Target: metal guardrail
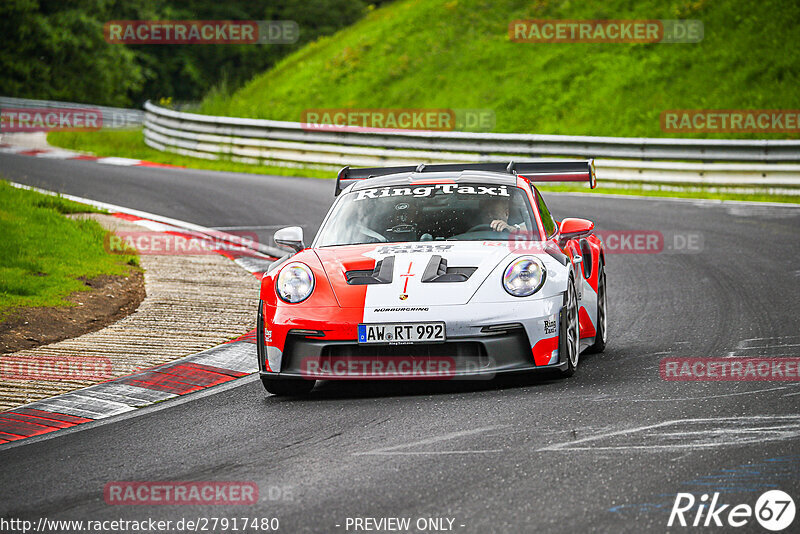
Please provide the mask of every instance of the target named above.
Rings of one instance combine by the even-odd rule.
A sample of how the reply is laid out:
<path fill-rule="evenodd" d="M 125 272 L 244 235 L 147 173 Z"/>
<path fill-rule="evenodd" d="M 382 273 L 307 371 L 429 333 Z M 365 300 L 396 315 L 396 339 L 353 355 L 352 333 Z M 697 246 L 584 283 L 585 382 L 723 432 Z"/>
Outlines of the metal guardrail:
<path fill-rule="evenodd" d="M 78 109 L 90 109 L 99 110 L 102 115 L 104 128 L 112 128 L 137 127 L 143 124 L 145 115 L 144 111 L 137 109 L 132 109 L 111 107 L 77 103 L 40 100 L 35 100 L 0 96 L 0 109 L 8 108 L 55 109 L 63 109 L 67 108 Z"/>
<path fill-rule="evenodd" d="M 300 123 L 268 120 L 222 117 L 180 112 L 160 107 L 148 102 L 145 106 L 144 134 L 146 144 L 155 149 L 208 159 L 227 159 L 249 163 L 262 163 L 280 166 L 337 169 L 343 166 L 381 166 L 426 163 L 503 161 L 555 156 L 565 157 L 595 158 L 598 178 L 606 181 L 759 186 L 764 187 L 800 187 L 800 140 L 728 140 L 623 138 L 402 130 L 367 132 L 350 129 L 312 129 Z"/>

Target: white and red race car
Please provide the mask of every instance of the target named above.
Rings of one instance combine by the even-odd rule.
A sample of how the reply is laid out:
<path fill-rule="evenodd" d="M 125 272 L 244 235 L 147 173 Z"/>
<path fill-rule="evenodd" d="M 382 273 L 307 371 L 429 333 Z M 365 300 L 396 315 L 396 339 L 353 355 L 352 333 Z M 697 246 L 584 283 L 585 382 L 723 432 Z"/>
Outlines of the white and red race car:
<path fill-rule="evenodd" d="M 310 392 L 317 379 L 450 379 L 466 377 L 491 377 L 500 373 L 554 370 L 568 377 L 575 372 L 582 350 L 602 351 L 606 343 L 606 291 L 603 243 L 593 233 L 593 223 L 583 219 L 554 220 L 534 182 L 549 181 L 595 181 L 593 161 L 548 161 L 540 162 L 422 165 L 415 167 L 342 169 L 337 179 L 335 200 L 310 248 L 304 245 L 301 227 L 282 228 L 274 236 L 276 243 L 295 251 L 272 265 L 262 280 L 256 335 L 261 380 L 272 394 L 297 395 Z"/>

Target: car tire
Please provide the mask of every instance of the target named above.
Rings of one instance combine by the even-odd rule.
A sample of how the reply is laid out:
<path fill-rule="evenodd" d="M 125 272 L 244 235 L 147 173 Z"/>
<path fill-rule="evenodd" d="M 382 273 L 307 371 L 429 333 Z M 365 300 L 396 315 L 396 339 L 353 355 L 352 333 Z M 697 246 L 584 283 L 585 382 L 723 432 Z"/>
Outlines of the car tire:
<path fill-rule="evenodd" d="M 268 393 L 278 396 L 303 396 L 309 394 L 315 385 L 316 380 L 293 379 L 295 380 L 270 378 L 262 376 L 261 380 L 264 387 Z"/>
<path fill-rule="evenodd" d="M 313 388 L 316 382 L 316 380 L 270 378 L 265 376 L 261 376 L 262 383 L 266 391 L 271 394 L 279 396 L 300 396 L 307 395 Z M 265 370 L 263 363 L 266 357 L 266 349 L 264 339 L 263 301 L 259 301 L 259 307 L 257 316 L 256 337 L 257 352 L 260 370 Z"/>
<path fill-rule="evenodd" d="M 597 328 L 594 343 L 586 351 L 590 353 L 599 353 L 603 352 L 606 346 L 607 330 L 607 303 L 606 280 L 603 262 L 601 258 L 599 265 L 598 276 L 597 305 Z"/>
<path fill-rule="evenodd" d="M 570 274 L 568 285 L 564 295 L 564 302 L 562 319 L 560 327 L 559 340 L 559 355 L 565 358 L 567 366 L 560 374 L 564 377 L 568 377 L 573 376 L 577 368 L 579 362 L 580 350 L 578 304 L 577 292 L 575 286 L 574 276 Z"/>

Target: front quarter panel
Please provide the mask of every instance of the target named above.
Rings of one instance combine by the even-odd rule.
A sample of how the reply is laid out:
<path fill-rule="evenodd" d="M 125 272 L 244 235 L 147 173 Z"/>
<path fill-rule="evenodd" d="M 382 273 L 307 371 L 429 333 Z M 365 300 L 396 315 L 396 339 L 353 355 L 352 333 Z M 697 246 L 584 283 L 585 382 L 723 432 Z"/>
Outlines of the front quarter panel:
<path fill-rule="evenodd" d="M 279 371 L 281 357 L 289 331 L 294 329 L 323 331 L 326 339 L 351 339 L 357 336 L 357 325 L 363 316 L 363 308 L 340 308 L 331 287 L 325 272 L 316 254 L 310 248 L 300 252 L 279 267 L 269 272 L 261 280 L 261 300 L 263 304 L 264 332 L 257 333 L 263 341 L 272 371 Z M 283 267 L 294 262 L 302 262 L 312 270 L 315 278 L 315 287 L 311 296 L 304 301 L 296 304 L 286 303 L 278 297 L 275 285 L 278 275 Z"/>

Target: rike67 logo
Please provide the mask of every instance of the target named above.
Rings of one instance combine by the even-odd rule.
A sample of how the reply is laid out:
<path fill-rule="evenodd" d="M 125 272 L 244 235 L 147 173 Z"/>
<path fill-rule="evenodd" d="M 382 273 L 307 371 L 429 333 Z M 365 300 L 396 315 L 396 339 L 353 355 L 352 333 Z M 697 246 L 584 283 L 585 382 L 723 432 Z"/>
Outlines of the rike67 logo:
<path fill-rule="evenodd" d="M 794 502 L 791 496 L 781 490 L 771 490 L 762 494 L 757 500 L 754 507 L 744 503 L 733 505 L 720 503 L 720 493 L 714 493 L 710 499 L 708 494 L 704 494 L 698 499 L 692 493 L 678 493 L 672 508 L 667 525 L 669 527 L 677 526 L 706 527 L 732 527 L 737 528 L 750 524 L 754 518 L 763 528 L 772 531 L 782 531 L 793 523 L 796 511 Z"/>

